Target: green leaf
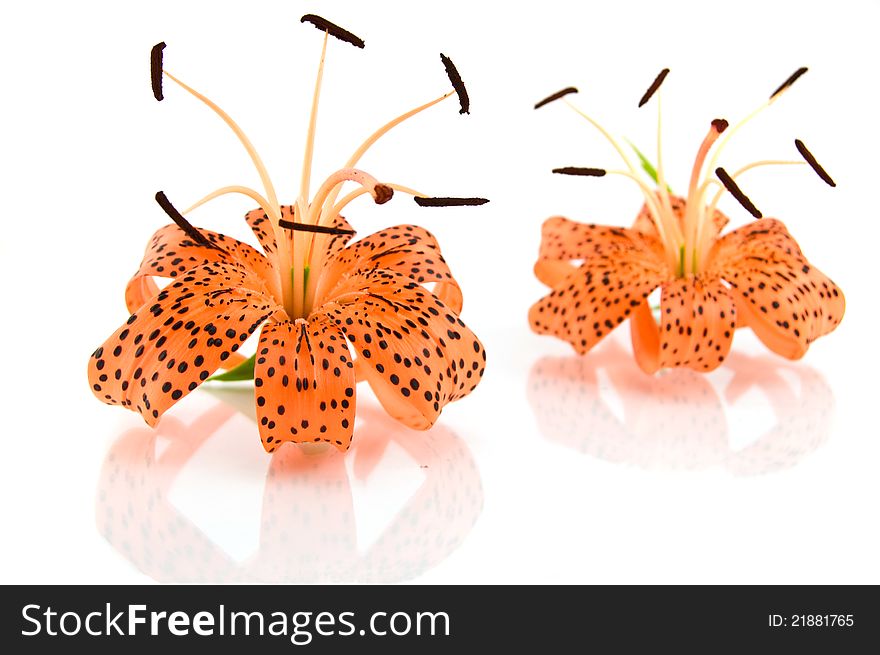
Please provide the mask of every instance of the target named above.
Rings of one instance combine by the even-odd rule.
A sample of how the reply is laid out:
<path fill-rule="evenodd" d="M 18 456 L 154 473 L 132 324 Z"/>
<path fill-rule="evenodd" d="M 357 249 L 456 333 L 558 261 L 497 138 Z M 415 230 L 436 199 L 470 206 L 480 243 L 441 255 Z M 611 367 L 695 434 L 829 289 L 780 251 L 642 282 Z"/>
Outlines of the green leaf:
<path fill-rule="evenodd" d="M 656 183 L 658 183 L 658 174 L 656 169 L 652 163 L 647 158 L 633 143 L 627 140 L 627 141 L 638 157 L 641 165 L 643 169 L 652 180 Z M 667 192 L 672 193 L 671 187 L 667 184 Z"/>
<path fill-rule="evenodd" d="M 256 355 L 254 355 L 235 368 L 220 374 L 210 377 L 208 381 L 221 381 L 225 382 L 250 380 L 254 378 L 255 363 Z"/>

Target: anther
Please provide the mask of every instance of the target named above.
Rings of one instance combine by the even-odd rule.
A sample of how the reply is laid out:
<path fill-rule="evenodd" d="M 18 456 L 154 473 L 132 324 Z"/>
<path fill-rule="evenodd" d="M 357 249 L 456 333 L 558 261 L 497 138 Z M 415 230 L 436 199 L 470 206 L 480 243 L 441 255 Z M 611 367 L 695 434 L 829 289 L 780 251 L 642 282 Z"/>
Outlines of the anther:
<path fill-rule="evenodd" d="M 605 176 L 607 173 L 606 169 L 585 167 L 560 167 L 552 170 L 553 173 L 566 175 L 589 176 L 600 177 Z"/>
<path fill-rule="evenodd" d="M 151 48 L 151 83 L 154 96 L 157 101 L 162 101 L 164 97 L 162 85 L 163 57 L 163 50 L 166 46 L 165 42 L 160 42 Z"/>
<path fill-rule="evenodd" d="M 770 99 L 771 100 L 790 87 L 804 74 L 808 71 L 808 67 L 801 67 L 792 74 L 771 94 Z"/>
<path fill-rule="evenodd" d="M 469 97 L 459 72 L 450 58 L 441 53 L 440 58 L 443 63 L 448 77 L 459 98 L 460 104 L 460 114 L 469 113 Z"/>
<path fill-rule="evenodd" d="M 804 159 L 822 180 L 832 187 L 836 187 L 836 183 L 819 163 L 801 140 L 797 139 L 795 141 L 796 147 Z"/>
<path fill-rule="evenodd" d="M 301 23 L 309 22 L 320 30 L 326 32 L 330 35 L 342 41 L 353 45 L 359 48 L 365 48 L 365 43 L 363 40 L 352 33 L 329 21 L 316 15 L 311 14 L 307 14 L 301 17 Z"/>
<path fill-rule="evenodd" d="M 414 196 L 415 202 L 422 207 L 435 207 L 458 206 L 477 206 L 485 204 L 489 202 L 487 198 L 469 197 L 430 197 Z"/>
<path fill-rule="evenodd" d="M 538 109 L 556 100 L 560 99 L 569 94 L 578 93 L 578 89 L 575 87 L 567 87 L 546 97 L 534 105 L 534 109 Z"/>
<path fill-rule="evenodd" d="M 355 230 L 312 224 L 289 221 L 281 218 L 278 223 L 281 228 L 290 230 L 307 232 L 324 234 L 341 235 L 352 235 L 356 233 Z"/>
<path fill-rule="evenodd" d="M 659 88 L 671 70 L 665 67 L 657 76 L 653 82 L 643 95 L 638 104 L 639 108 L 645 105 Z"/>
<path fill-rule="evenodd" d="M 222 251 L 223 249 L 209 239 L 183 217 L 183 216 L 172 204 L 163 191 L 158 191 L 155 196 L 155 199 L 160 206 L 181 230 L 195 242 L 200 245 Z"/>
<path fill-rule="evenodd" d="M 733 179 L 722 167 L 718 167 L 715 172 L 720 181 L 736 200 L 754 217 L 759 219 L 763 217 L 762 213 L 757 209 L 751 201 L 742 191 Z"/>

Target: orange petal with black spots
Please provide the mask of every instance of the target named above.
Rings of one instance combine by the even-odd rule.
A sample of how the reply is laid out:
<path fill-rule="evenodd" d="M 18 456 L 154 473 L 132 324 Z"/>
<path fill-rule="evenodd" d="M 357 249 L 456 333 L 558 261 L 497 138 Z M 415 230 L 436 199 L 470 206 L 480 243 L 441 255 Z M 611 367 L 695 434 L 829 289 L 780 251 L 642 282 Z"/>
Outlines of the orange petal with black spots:
<path fill-rule="evenodd" d="M 129 312 L 133 312 L 150 298 L 156 295 L 159 290 L 153 278 L 177 278 L 195 267 L 212 262 L 239 264 L 251 269 L 269 283 L 277 287 L 277 279 L 271 262 L 254 248 L 249 245 L 222 234 L 202 229 L 198 230 L 219 248 L 212 248 L 196 243 L 174 223 L 158 229 L 151 238 L 138 271 L 130 280 L 126 289 L 126 304 Z"/>
<path fill-rule="evenodd" d="M 375 269 L 350 278 L 336 289 L 334 299 L 321 308 L 322 312 L 342 330 L 358 354 L 358 362 L 378 399 L 391 416 L 414 429 L 426 429 L 432 425 L 445 405 L 467 395 L 476 387 L 484 372 L 486 357 L 482 344 L 451 308 L 411 278 L 388 270 Z"/>
<path fill-rule="evenodd" d="M 677 279 L 662 286 L 659 333 L 659 367 L 685 367 L 704 372 L 712 371 L 721 364 L 729 352 L 736 326 L 736 309 L 733 296 L 719 279 L 710 280 L 690 278 Z"/>
<path fill-rule="evenodd" d="M 141 413 L 148 424 L 154 425 L 166 410 L 204 381 L 228 359 L 265 319 L 281 309 L 267 292 L 260 279 L 243 267 L 216 262 L 196 267 L 177 279 L 137 310 L 89 359 L 88 370 L 89 382 L 96 397 L 108 404 L 120 405 Z"/>
<path fill-rule="evenodd" d="M 432 292 L 457 313 L 461 312 L 463 298 L 460 289 L 441 253 L 439 245 L 433 234 L 421 227 L 412 225 L 398 225 L 380 231 L 365 237 L 341 250 L 325 265 L 316 298 L 333 297 L 335 287 L 343 283 L 348 276 L 375 269 L 386 269 L 405 275 L 421 284 L 435 283 Z"/>
<path fill-rule="evenodd" d="M 643 235 L 635 230 L 610 226 L 580 223 L 563 217 L 557 216 L 546 220 L 542 226 L 542 235 L 538 260 L 534 268 L 536 276 L 548 286 L 554 287 L 576 270 L 580 262 L 585 262 L 595 257 L 605 257 L 621 255 L 626 258 L 644 260 L 647 266 L 653 267 L 663 261 L 664 257 L 662 247 L 655 237 Z"/>
<path fill-rule="evenodd" d="M 345 337 L 339 328 L 321 315 L 312 320 L 268 322 L 263 327 L 258 344 L 254 379 L 257 416 L 261 438 L 265 449 L 271 453 L 282 443 L 328 442 L 341 451 L 350 447 L 355 415 L 355 379 L 351 354 Z"/>
<path fill-rule="evenodd" d="M 579 354 L 587 352 L 615 328 L 629 318 L 651 292 L 669 277 L 659 244 L 652 238 L 643 238 L 632 230 L 580 224 L 561 218 L 553 218 L 544 223 L 541 257 L 534 270 L 545 280 L 553 276 L 555 280 L 552 293 L 535 303 L 529 311 L 529 320 L 533 331 L 542 334 L 551 334 L 569 342 Z M 560 264 L 577 258 L 584 261 L 578 268 L 568 265 L 570 272 L 563 276 L 563 269 L 541 266 L 552 263 Z"/>
<path fill-rule="evenodd" d="M 711 252 L 711 270 L 725 279 L 730 286 L 739 312 L 758 337 L 773 351 L 790 359 L 802 358 L 812 341 L 836 328 L 845 313 L 845 301 L 842 291 L 827 277 L 807 261 L 797 243 L 780 220 L 764 218 L 734 230 L 720 239 Z"/>

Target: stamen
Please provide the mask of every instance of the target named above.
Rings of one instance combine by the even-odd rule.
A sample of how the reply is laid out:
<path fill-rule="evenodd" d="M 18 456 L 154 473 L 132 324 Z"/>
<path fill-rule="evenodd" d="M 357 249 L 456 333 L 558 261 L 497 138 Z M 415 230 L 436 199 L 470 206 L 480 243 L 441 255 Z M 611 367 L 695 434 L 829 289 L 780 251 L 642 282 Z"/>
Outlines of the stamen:
<path fill-rule="evenodd" d="M 572 93 L 578 93 L 578 89 L 575 87 L 567 87 L 546 97 L 534 105 L 534 109 L 538 109 L 552 102 Z"/>
<path fill-rule="evenodd" d="M 257 205 L 269 214 L 271 206 L 267 199 L 251 188 L 238 185 L 223 187 L 207 195 L 184 210 L 182 214 L 189 214 L 196 209 L 206 203 L 224 195 L 235 193 L 243 195 L 248 197 L 255 201 Z"/>
<path fill-rule="evenodd" d="M 640 108 L 645 105 L 659 88 L 671 70 L 665 67 L 657 76 L 651 85 L 643 95 L 640 100 L 638 106 Z"/>
<path fill-rule="evenodd" d="M 788 77 L 771 95 L 769 99 L 772 100 L 789 88 L 804 74 L 808 71 L 808 67 L 801 67 Z"/>
<path fill-rule="evenodd" d="M 600 177 L 605 176 L 607 173 L 606 169 L 585 167 L 560 167 L 552 170 L 552 173 L 556 174 Z"/>
<path fill-rule="evenodd" d="M 422 207 L 436 207 L 459 206 L 477 206 L 485 204 L 489 202 L 487 198 L 471 197 L 433 197 L 415 196 L 414 199 L 417 204 Z"/>
<path fill-rule="evenodd" d="M 715 172 L 720 181 L 736 200 L 748 211 L 752 214 L 752 216 L 759 219 L 763 217 L 762 213 L 757 209 L 751 201 L 742 191 L 730 175 L 722 167 L 718 167 Z"/>
<path fill-rule="evenodd" d="M 836 187 L 836 183 L 819 163 L 801 140 L 797 139 L 795 141 L 796 147 L 804 159 L 822 180 L 831 187 Z"/>
<path fill-rule="evenodd" d="M 301 17 L 301 23 L 309 22 L 317 28 L 342 41 L 363 49 L 365 46 L 365 42 L 354 34 L 323 18 L 312 14 L 307 14 Z"/>
<path fill-rule="evenodd" d="M 448 77 L 459 98 L 460 104 L 460 114 L 469 113 L 469 97 L 463 82 L 457 69 L 450 58 L 441 53 L 440 58 L 443 63 Z"/>
<path fill-rule="evenodd" d="M 163 191 L 158 191 L 155 196 L 155 199 L 160 206 L 181 230 L 195 242 L 200 245 L 222 251 L 224 250 L 211 241 L 195 227 L 185 219 L 169 200 Z"/>
<path fill-rule="evenodd" d="M 296 231 L 337 235 L 352 235 L 356 233 L 355 230 L 331 227 L 327 226 L 296 222 L 281 219 L 279 222 L 280 227 Z"/>
<path fill-rule="evenodd" d="M 157 101 L 162 101 L 164 97 L 163 95 L 162 82 L 163 56 L 163 49 L 167 46 L 163 41 L 153 46 L 151 53 L 151 83 L 154 96 Z"/>
<path fill-rule="evenodd" d="M 314 89 L 306 140 L 301 176 L 300 193 L 304 204 L 307 200 L 310 190 L 311 171 L 316 131 L 317 116 L 327 49 L 327 34 L 325 33 Z"/>

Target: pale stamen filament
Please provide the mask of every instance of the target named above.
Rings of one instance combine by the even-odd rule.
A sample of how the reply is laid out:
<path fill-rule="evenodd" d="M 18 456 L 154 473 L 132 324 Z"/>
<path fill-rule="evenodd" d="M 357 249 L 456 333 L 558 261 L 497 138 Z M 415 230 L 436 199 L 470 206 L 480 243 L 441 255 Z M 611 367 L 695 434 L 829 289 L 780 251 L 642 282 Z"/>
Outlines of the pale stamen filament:
<path fill-rule="evenodd" d="M 271 218 L 274 210 L 268 200 L 256 191 L 248 187 L 233 185 L 220 188 L 204 197 L 183 211 L 182 214 L 186 215 L 208 202 L 224 195 L 236 193 L 244 195 L 257 202 L 258 206 L 266 211 Z M 277 220 L 279 217 L 272 217 Z"/>
<path fill-rule="evenodd" d="M 302 175 L 300 189 L 301 196 L 305 199 L 309 198 L 310 186 L 310 177 L 313 158 L 319 100 L 323 77 L 327 47 L 329 33 L 325 31 L 323 42 L 318 72 L 316 78 L 309 123 L 302 169 Z"/>
<path fill-rule="evenodd" d="M 636 169 L 626 154 L 625 150 L 621 146 L 600 124 L 568 100 L 562 100 L 565 104 L 593 125 L 605 138 L 614 148 L 620 156 L 633 176 L 637 176 L 638 174 Z"/>
<path fill-rule="evenodd" d="M 670 239 L 667 231 L 669 227 L 668 222 L 663 220 L 664 215 L 657 201 L 657 194 L 651 189 L 638 177 L 626 171 L 620 170 L 607 170 L 605 174 L 621 176 L 631 180 L 638 185 L 644 196 L 646 205 L 648 208 L 667 255 L 670 265 L 674 267 L 677 255 L 677 250 L 674 243 Z"/>
<path fill-rule="evenodd" d="M 662 101 L 662 92 L 658 89 L 656 93 L 657 99 L 657 168 L 656 166 L 658 191 L 664 211 L 670 216 L 674 216 L 671 205 L 668 187 L 665 180 L 662 156 Z M 677 221 L 673 221 L 673 224 L 677 225 Z"/>
<path fill-rule="evenodd" d="M 285 274 L 284 267 L 281 263 L 290 261 L 289 247 L 278 223 L 281 213 L 275 190 L 267 170 L 261 158 L 251 142 L 235 121 L 215 103 L 205 96 L 175 77 L 167 71 L 162 70 L 166 76 L 209 107 L 231 128 L 248 153 L 262 181 L 266 194 L 268 206 L 262 207 L 274 218 L 271 222 L 278 247 L 277 255 L 279 263 L 278 270 L 282 291 L 283 303 L 288 312 L 293 311 L 295 304 L 295 295 L 292 282 L 289 275 Z"/>
<path fill-rule="evenodd" d="M 449 97 L 455 95 L 455 91 L 450 91 L 440 96 L 399 116 L 381 127 L 366 139 L 352 155 L 346 163 L 344 168 L 353 168 L 370 147 L 374 144 L 383 136 L 396 126 L 419 113 L 435 105 Z M 327 199 L 327 204 L 331 206 L 335 203 L 341 189 L 335 189 Z"/>
<path fill-rule="evenodd" d="M 374 199 L 378 198 L 378 192 L 377 187 L 382 186 L 380 182 L 371 175 L 361 170 L 352 168 L 345 168 L 338 171 L 326 179 L 315 195 L 310 205 L 308 217 L 308 223 L 327 225 L 327 212 L 323 211 L 325 203 L 332 192 L 350 180 L 362 186 L 365 190 L 373 195 Z"/>

